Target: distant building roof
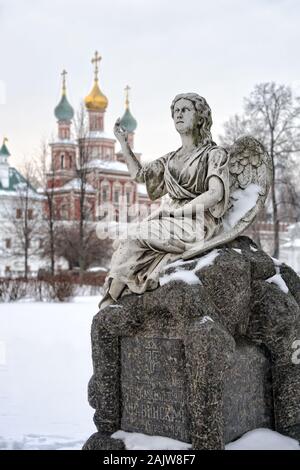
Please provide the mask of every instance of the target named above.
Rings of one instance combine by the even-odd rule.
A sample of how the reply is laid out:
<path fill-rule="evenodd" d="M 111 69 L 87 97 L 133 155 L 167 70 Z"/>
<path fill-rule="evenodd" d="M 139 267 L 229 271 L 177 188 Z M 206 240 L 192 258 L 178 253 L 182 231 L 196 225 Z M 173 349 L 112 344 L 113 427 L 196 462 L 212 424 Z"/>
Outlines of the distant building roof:
<path fill-rule="evenodd" d="M 63 191 L 70 191 L 72 190 L 77 191 L 81 191 L 81 181 L 79 178 L 75 178 L 75 179 L 69 181 L 64 185 L 60 187 L 54 188 L 55 193 L 56 192 Z M 89 183 L 85 183 L 84 191 L 88 193 L 95 193 L 96 191 Z"/>
<path fill-rule="evenodd" d="M 100 169 L 103 171 L 111 172 L 124 173 L 129 174 L 128 168 L 126 164 L 118 161 L 107 161 L 100 159 L 94 159 L 92 160 L 86 164 L 86 168 L 91 169 L 95 168 L 96 169 Z"/>
<path fill-rule="evenodd" d="M 112 135 L 102 130 L 97 130 L 99 131 L 89 131 L 88 135 L 86 136 L 86 140 L 93 139 L 106 139 L 114 141 L 117 140 Z"/>
<path fill-rule="evenodd" d="M 39 199 L 43 196 L 40 196 L 32 185 L 14 168 L 12 166 L 9 170 L 9 183 L 8 187 L 3 187 L 0 180 L 0 195 L 19 195 L 20 191 L 25 188 L 29 190 L 29 195 L 31 198 L 35 198 Z"/>
<path fill-rule="evenodd" d="M 7 139 L 5 138 L 4 138 L 2 146 L 0 149 L 0 156 L 8 156 L 6 157 L 10 156 L 10 153 L 7 148 L 6 143 Z"/>

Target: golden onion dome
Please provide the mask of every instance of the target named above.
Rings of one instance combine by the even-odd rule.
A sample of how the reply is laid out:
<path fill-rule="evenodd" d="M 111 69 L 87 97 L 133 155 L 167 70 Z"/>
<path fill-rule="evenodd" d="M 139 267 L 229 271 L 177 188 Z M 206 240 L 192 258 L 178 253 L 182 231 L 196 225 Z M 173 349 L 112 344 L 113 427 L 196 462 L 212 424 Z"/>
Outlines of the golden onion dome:
<path fill-rule="evenodd" d="M 96 50 L 95 55 L 91 62 L 95 65 L 95 72 L 94 70 L 95 75 L 94 84 L 92 89 L 89 95 L 87 95 L 84 101 L 87 109 L 94 111 L 105 111 L 108 105 L 108 100 L 106 96 L 102 92 L 99 87 L 98 80 L 98 62 L 100 62 L 101 58 Z"/>
<path fill-rule="evenodd" d="M 95 111 L 103 111 L 107 108 L 108 104 L 108 100 L 107 98 L 101 91 L 98 84 L 98 80 L 95 80 L 92 90 L 89 95 L 87 95 L 84 101 L 87 109 Z"/>

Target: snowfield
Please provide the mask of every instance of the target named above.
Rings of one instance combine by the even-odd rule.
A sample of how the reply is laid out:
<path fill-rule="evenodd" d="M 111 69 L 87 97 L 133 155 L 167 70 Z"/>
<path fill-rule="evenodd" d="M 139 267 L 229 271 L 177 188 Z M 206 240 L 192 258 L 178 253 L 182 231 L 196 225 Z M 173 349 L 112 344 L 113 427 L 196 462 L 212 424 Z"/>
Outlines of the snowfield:
<path fill-rule="evenodd" d="M 98 297 L 77 299 L 75 303 L 39 303 L 29 302 L 0 304 L 0 342 L 4 343 L 6 356 L 4 365 L 0 365 L 0 448 L 55 449 L 66 447 L 79 448 L 89 435 L 96 431 L 92 421 L 93 411 L 87 403 L 87 385 L 92 373 L 90 338 L 90 328 L 92 317 L 97 311 Z"/>
<path fill-rule="evenodd" d="M 90 341 L 90 329 L 92 317 L 98 310 L 97 305 L 101 297 L 78 297 L 71 303 L 52 303 L 24 302 L 0 304 L 0 449 L 24 449 L 45 450 L 80 449 L 88 437 L 96 431 L 92 420 L 93 412 L 87 401 L 87 385 L 92 373 Z M 269 430 L 262 429 L 250 432 L 237 441 L 228 445 L 227 449 L 300 449 L 296 441 Z M 115 436 L 123 439 L 128 449 L 145 449 L 149 450 L 166 449 L 189 449 L 188 444 L 157 436 L 147 436 L 119 431 Z"/>

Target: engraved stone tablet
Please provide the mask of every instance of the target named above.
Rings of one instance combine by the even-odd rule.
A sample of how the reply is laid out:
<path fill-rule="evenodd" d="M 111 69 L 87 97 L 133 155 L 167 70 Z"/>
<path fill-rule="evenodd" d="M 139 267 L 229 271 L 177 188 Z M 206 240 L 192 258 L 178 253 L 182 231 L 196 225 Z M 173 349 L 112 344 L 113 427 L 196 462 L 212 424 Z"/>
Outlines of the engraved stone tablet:
<path fill-rule="evenodd" d="M 185 370 L 185 357 L 183 341 L 178 339 L 152 338 L 138 337 L 121 337 L 121 397 L 122 408 L 121 429 L 128 431 L 156 435 L 166 436 L 186 442 L 190 442 L 188 407 L 186 406 L 187 392 Z M 261 427 L 267 427 L 272 428 L 273 424 L 271 379 L 269 362 L 262 351 L 248 342 L 242 340 L 237 342 L 236 349 L 231 366 L 227 372 L 224 384 L 224 399 L 223 403 L 225 442 L 229 442 L 250 430 Z"/>
<path fill-rule="evenodd" d="M 152 435 L 171 436 L 176 439 L 189 442 L 186 406 L 186 392 L 185 359 L 183 342 L 176 339 L 133 337 L 121 337 L 121 395 L 122 411 L 121 428 L 126 431 L 139 432 Z"/>
<path fill-rule="evenodd" d="M 225 442 L 227 443 L 239 437 L 250 430 L 261 428 L 267 428 L 272 429 L 274 425 L 272 390 L 272 382 L 270 362 L 266 357 L 263 351 L 246 341 L 240 340 L 236 344 L 236 350 L 233 358 L 232 365 L 225 376 L 223 409 L 225 425 Z"/>

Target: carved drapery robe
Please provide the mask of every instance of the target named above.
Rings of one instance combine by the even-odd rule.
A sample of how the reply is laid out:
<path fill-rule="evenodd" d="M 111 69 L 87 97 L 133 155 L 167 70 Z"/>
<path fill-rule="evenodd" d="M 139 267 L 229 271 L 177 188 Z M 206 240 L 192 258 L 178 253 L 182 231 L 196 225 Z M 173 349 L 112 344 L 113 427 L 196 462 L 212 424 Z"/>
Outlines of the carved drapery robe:
<path fill-rule="evenodd" d="M 127 285 L 126 294 L 131 292 L 139 294 L 158 287 L 159 274 L 163 267 L 195 244 L 202 240 L 206 241 L 217 234 L 222 224 L 222 217 L 227 210 L 229 195 L 229 181 L 228 158 L 226 151 L 212 143 L 208 143 L 183 156 L 179 156 L 177 150 L 143 166 L 136 177 L 136 182 L 145 182 L 150 200 L 155 200 L 162 197 L 161 206 L 165 212 L 181 208 L 186 204 L 208 190 L 209 179 L 213 176 L 218 177 L 223 186 L 223 199 L 211 209 L 204 211 L 202 219 L 194 215 L 178 217 L 166 216 L 156 219 L 143 221 L 130 227 L 128 238 L 116 240 L 114 244 L 115 251 L 111 261 L 111 268 L 106 280 L 106 287 L 111 296 L 116 299 L 109 289 L 112 278 Z M 199 220 L 204 222 L 199 227 Z"/>

